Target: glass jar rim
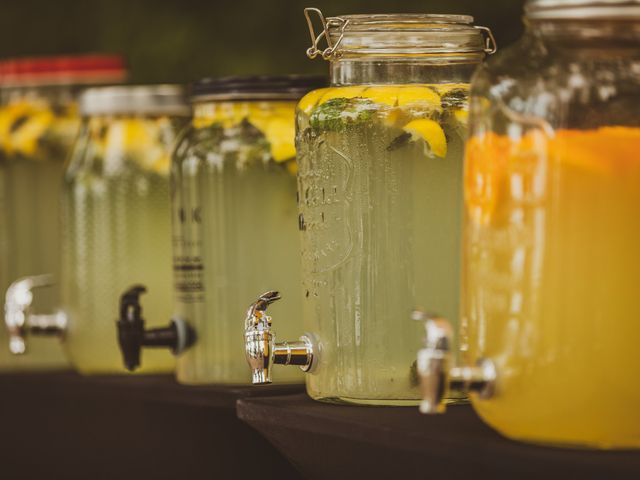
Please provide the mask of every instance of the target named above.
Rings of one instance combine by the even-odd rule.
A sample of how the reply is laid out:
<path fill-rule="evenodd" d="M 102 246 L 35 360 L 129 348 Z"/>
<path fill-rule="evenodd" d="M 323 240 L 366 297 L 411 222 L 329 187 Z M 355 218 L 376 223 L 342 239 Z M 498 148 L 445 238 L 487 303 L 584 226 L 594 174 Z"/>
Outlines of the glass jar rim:
<path fill-rule="evenodd" d="M 345 21 L 349 20 L 349 30 L 361 31 L 406 29 L 405 27 L 413 26 L 416 30 L 429 30 L 433 28 L 433 24 L 440 25 L 447 25 L 451 28 L 461 27 L 459 26 L 467 27 L 473 24 L 474 17 L 469 15 L 447 14 L 401 13 L 403 14 L 350 14 L 331 17 L 327 17 L 327 23 L 330 29 L 334 27 L 340 28 Z"/>
<path fill-rule="evenodd" d="M 636 20 L 640 18 L 640 0 L 528 0 L 525 6 L 525 17 L 532 20 L 590 20 L 603 19 Z"/>
<path fill-rule="evenodd" d="M 184 88 L 179 85 L 162 84 L 164 85 L 137 85 L 96 87 L 90 88 L 82 92 L 79 99 L 79 108 L 81 116 L 122 115 L 175 116 L 187 116 L 191 114 L 191 109 L 185 97 Z"/>

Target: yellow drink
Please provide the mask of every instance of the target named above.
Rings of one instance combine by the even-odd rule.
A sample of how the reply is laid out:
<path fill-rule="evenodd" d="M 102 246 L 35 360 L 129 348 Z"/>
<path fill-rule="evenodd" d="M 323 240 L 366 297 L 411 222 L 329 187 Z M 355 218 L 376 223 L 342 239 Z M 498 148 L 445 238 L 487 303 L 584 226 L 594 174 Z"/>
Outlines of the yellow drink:
<path fill-rule="evenodd" d="M 299 240 L 297 225 L 294 131 L 295 100 L 287 101 L 204 101 L 196 103 L 192 128 L 185 130 L 176 148 L 172 165 L 172 180 L 175 186 L 173 201 L 174 286 L 176 299 L 176 314 L 187 321 L 196 332 L 197 340 L 178 360 L 177 377 L 182 384 L 246 384 L 251 380 L 243 356 L 243 319 L 249 302 L 258 294 L 271 289 L 280 289 L 287 300 L 273 307 L 278 317 L 278 334 L 280 338 L 296 338 L 300 333 L 301 310 Z M 289 368 L 278 371 L 276 382 L 300 382 L 303 375 L 299 369 Z"/>
<path fill-rule="evenodd" d="M 465 172 L 466 227 L 464 232 L 463 321 L 467 328 L 469 362 L 485 356 L 496 362 L 499 383 L 496 397 L 487 400 L 473 399 L 480 416 L 506 436 L 527 441 L 606 448 L 640 448 L 640 391 L 633 379 L 634 368 L 640 364 L 640 281 L 640 128 L 608 127 L 590 131 L 559 130 L 552 138 L 535 130 L 515 140 L 490 133 L 472 138 L 467 145 Z"/>
<path fill-rule="evenodd" d="M 24 276 L 50 273 L 59 283 L 60 271 L 60 253 L 59 200 L 65 159 L 78 130 L 80 120 L 75 102 L 63 95 L 59 99 L 51 92 L 51 98 L 31 92 L 18 90 L 5 94 L 10 98 L 0 108 L 0 298 L 4 305 L 6 291 L 11 283 Z M 11 355 L 8 346 L 8 339 L 3 316 L 0 331 L 0 370 L 39 369 L 57 369 L 66 368 L 68 363 L 58 341 L 47 338 L 29 338 L 28 354 L 21 356 Z M 56 308 L 59 301 L 59 284 L 38 291 L 34 296 L 33 311 L 39 313 L 47 313 Z"/>
<path fill-rule="evenodd" d="M 420 347 L 421 325 L 408 319 L 411 307 L 419 304 L 453 318 L 458 318 L 463 142 L 466 126 L 467 84 L 418 85 L 392 85 L 338 87 L 312 92 L 300 101 L 298 121 L 298 190 L 300 199 L 305 329 L 316 337 L 320 351 L 318 369 L 307 377 L 307 391 L 314 399 L 365 404 L 390 405 L 414 405 L 419 398 L 415 368 L 415 353 Z"/>
<path fill-rule="evenodd" d="M 75 368 L 83 373 L 91 374 L 124 372 L 122 357 L 117 344 L 116 322 L 120 297 L 132 284 L 139 283 L 147 286 L 149 293 L 145 296 L 144 313 L 149 328 L 163 325 L 171 316 L 172 306 L 169 294 L 171 283 L 170 202 L 169 185 L 169 154 L 173 139 L 180 122 L 167 117 L 105 117 L 97 116 L 86 121 L 66 172 L 63 190 L 63 262 L 62 305 L 70 320 L 64 344 Z M 145 352 L 141 372 L 172 371 L 175 361 L 163 349 Z"/>

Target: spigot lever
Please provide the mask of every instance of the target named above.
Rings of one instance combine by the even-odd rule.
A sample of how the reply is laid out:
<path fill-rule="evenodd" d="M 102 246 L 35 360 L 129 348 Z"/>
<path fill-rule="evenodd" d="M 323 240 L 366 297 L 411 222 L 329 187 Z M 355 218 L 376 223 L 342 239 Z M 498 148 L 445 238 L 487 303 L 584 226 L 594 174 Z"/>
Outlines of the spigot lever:
<path fill-rule="evenodd" d="M 275 333 L 271 331 L 272 319 L 266 312 L 268 306 L 281 298 L 278 291 L 268 291 L 258 297 L 256 301 L 249 306 L 245 320 L 245 355 L 252 372 L 252 384 L 268 384 L 272 382 L 272 365 L 276 364 L 285 365 L 296 365 L 306 372 L 312 371 L 316 362 L 314 343 L 309 335 L 303 335 L 297 342 L 275 342 Z"/>
<path fill-rule="evenodd" d="M 19 355 L 26 353 L 27 349 L 27 338 L 29 334 L 55 336 L 62 336 L 67 326 L 67 318 L 65 314 L 59 311 L 49 314 L 35 314 L 30 311 L 33 300 L 33 289 L 51 286 L 53 282 L 53 275 L 46 274 L 35 276 L 25 277 L 13 282 L 7 290 L 5 298 L 5 322 L 9 336 L 9 348 L 12 354 Z"/>
<path fill-rule="evenodd" d="M 427 414 L 442 413 L 446 410 L 446 400 L 450 397 L 452 392 L 468 393 L 474 392 L 482 398 L 490 398 L 495 392 L 496 370 L 492 361 L 488 359 L 480 359 L 476 366 L 468 366 L 458 367 L 452 365 L 451 354 L 451 348 L 453 333 L 451 325 L 447 320 L 436 315 L 420 311 L 414 311 L 411 317 L 415 320 L 424 322 L 426 331 L 425 340 L 425 348 L 419 350 L 417 358 L 417 367 L 423 399 L 420 405 L 420 411 Z"/>
<path fill-rule="evenodd" d="M 195 342 L 195 333 L 187 323 L 180 319 L 172 319 L 169 326 L 165 327 L 146 330 L 140 300 L 140 296 L 147 291 L 143 285 L 135 285 L 122 294 L 120 302 L 120 318 L 117 322 L 118 339 L 125 366 L 131 372 L 141 365 L 141 347 L 168 348 L 176 355 L 184 351 Z"/>

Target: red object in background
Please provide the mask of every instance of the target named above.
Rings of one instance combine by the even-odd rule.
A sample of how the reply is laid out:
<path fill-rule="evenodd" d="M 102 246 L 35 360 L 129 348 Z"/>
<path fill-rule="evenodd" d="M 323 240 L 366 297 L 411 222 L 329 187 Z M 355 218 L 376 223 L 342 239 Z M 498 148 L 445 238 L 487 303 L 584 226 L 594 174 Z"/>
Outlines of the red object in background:
<path fill-rule="evenodd" d="M 5 86 L 42 85 L 67 85 L 105 83 L 120 83 L 126 78 L 127 72 L 124 60 L 120 55 L 100 54 L 79 55 L 38 57 L 25 57 L 9 59 L 0 61 L 0 84 Z"/>

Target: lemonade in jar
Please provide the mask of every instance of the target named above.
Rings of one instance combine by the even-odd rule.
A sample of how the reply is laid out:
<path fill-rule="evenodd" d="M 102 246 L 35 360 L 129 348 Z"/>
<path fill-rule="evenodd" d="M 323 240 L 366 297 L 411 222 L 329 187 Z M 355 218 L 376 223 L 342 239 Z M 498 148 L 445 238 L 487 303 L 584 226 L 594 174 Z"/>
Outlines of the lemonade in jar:
<path fill-rule="evenodd" d="M 60 293 L 59 283 L 61 263 L 60 199 L 64 166 L 72 145 L 79 131 L 81 120 L 78 107 L 78 94 L 87 86 L 119 82 L 124 79 L 126 72 L 121 57 L 110 55 L 80 55 L 8 59 L 0 62 L 0 291 L 5 308 L 7 327 L 0 330 L 0 369 L 30 369 L 67 368 L 67 362 L 58 342 L 42 338 L 32 338 L 28 355 L 12 356 L 10 352 L 23 353 L 26 345 L 13 333 L 22 328 L 28 328 L 20 318 L 11 314 L 17 308 L 12 295 L 18 290 L 9 288 L 13 283 L 26 276 L 45 273 L 50 275 L 46 286 L 33 301 L 32 310 L 39 312 L 48 312 L 58 304 Z"/>
<path fill-rule="evenodd" d="M 416 404 L 419 398 L 414 354 L 420 344 L 420 325 L 407 319 L 411 306 L 417 304 L 456 316 L 458 312 L 460 237 L 462 206 L 462 155 L 468 115 L 467 101 L 470 76 L 485 54 L 486 45 L 481 31 L 473 26 L 471 17 L 452 15 L 349 15 L 325 19 L 326 29 L 320 34 L 329 40 L 327 50 L 317 51 L 317 40 L 307 54 L 313 57 L 319 54 L 330 61 L 331 86 L 308 93 L 298 104 L 297 124 L 299 223 L 302 245 L 304 327 L 306 346 L 312 357 L 306 378 L 308 394 L 319 400 L 382 405 Z M 321 15 L 316 9 L 306 9 L 310 20 L 313 13 Z M 274 361 L 281 363 L 277 344 Z M 276 319 L 272 330 L 280 335 Z"/>
<path fill-rule="evenodd" d="M 296 334 L 301 325 L 300 264 L 296 191 L 295 108 L 298 100 L 310 90 L 325 85 L 324 78 L 290 75 L 285 76 L 239 76 L 205 79 L 192 85 L 191 96 L 194 114 L 191 124 L 182 131 L 174 149 L 171 170 L 172 193 L 174 314 L 167 331 L 174 332 L 174 341 L 165 345 L 178 354 L 176 373 L 178 382 L 190 384 L 246 384 L 251 381 L 242 354 L 243 328 L 240 321 L 250 299 L 256 294 L 280 286 L 288 293 L 289 302 L 282 305 L 284 335 Z M 145 341 L 137 341 L 133 322 L 123 319 L 119 323 L 124 361 L 132 368 L 147 361 L 138 358 L 140 347 L 150 345 Z M 291 370 L 277 380 L 284 383 L 299 382 L 302 377 L 301 371 Z M 135 291 L 130 291 L 130 308 L 143 308 L 147 319 L 147 302 L 141 299 L 138 305 Z"/>
<path fill-rule="evenodd" d="M 148 307 L 154 318 L 171 315 L 171 298 L 160 293 L 171 286 L 170 200 L 169 185 L 170 154 L 177 132 L 188 121 L 190 110 L 181 87 L 169 85 L 93 87 L 84 91 L 79 100 L 82 124 L 65 170 L 62 188 L 62 250 L 61 301 L 53 312 L 36 312 L 27 301 L 14 313 L 27 317 L 27 328 L 16 329 L 15 336 L 29 342 L 45 331 L 58 334 L 74 368 L 84 374 L 124 373 L 116 341 L 117 331 L 114 321 L 118 315 L 118 301 L 122 292 L 137 279 L 149 285 L 152 304 Z M 15 286 L 17 299 L 39 298 L 44 276 L 28 277 Z M 174 365 L 173 359 L 155 351 L 145 364 L 146 372 L 171 371 Z"/>

